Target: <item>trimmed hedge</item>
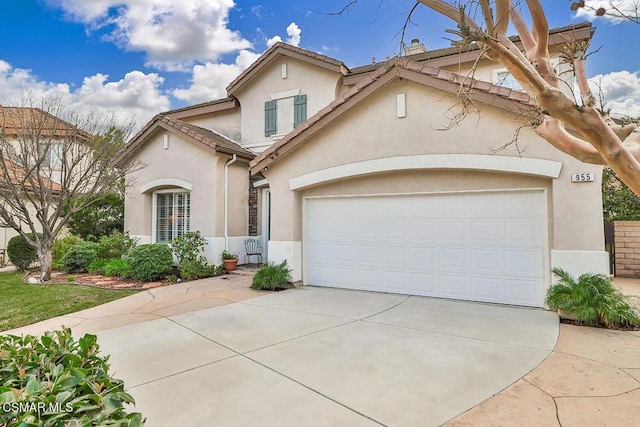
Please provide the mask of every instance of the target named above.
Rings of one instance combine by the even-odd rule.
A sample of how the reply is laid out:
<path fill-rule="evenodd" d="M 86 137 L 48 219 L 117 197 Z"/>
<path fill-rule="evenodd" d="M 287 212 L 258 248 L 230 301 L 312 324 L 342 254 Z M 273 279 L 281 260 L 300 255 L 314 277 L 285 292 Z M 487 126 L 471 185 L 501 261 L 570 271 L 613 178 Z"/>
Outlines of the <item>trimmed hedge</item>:
<path fill-rule="evenodd" d="M 89 271 L 89 267 L 97 257 L 97 244 L 94 242 L 84 242 L 71 247 L 62 259 L 63 270 L 67 273 L 85 273 Z"/>
<path fill-rule="evenodd" d="M 24 271 L 38 258 L 36 250 L 31 246 L 27 242 L 21 235 L 17 235 L 9 240 L 7 247 L 7 252 L 10 262 L 16 266 L 20 271 Z M 32 234 L 28 235 L 32 237 Z"/>
<path fill-rule="evenodd" d="M 136 280 L 147 282 L 160 280 L 164 278 L 173 271 L 173 257 L 171 249 L 167 245 L 161 244 L 144 244 L 131 249 L 127 258 L 132 278 Z"/>

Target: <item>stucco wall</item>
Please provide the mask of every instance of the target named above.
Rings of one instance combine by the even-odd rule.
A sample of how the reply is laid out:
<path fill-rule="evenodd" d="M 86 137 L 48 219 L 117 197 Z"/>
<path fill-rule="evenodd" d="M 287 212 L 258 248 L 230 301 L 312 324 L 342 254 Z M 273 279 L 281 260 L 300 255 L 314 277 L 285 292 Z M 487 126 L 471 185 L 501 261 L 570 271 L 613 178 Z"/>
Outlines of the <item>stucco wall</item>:
<path fill-rule="evenodd" d="M 205 236 L 214 236 L 214 218 L 218 207 L 214 203 L 217 192 L 221 191 L 215 173 L 220 167 L 221 159 L 206 148 L 202 148 L 192 143 L 185 141 L 173 134 L 169 138 L 169 148 L 165 150 L 163 144 L 163 136 L 166 132 L 156 132 L 138 153 L 138 159 L 146 164 L 145 168 L 127 177 L 137 184 L 128 189 L 125 201 L 125 229 L 135 236 L 151 236 L 152 228 L 152 195 L 154 191 L 164 187 L 153 188 L 141 195 L 140 187 L 157 180 L 168 179 L 175 179 L 185 181 L 193 186 L 191 193 L 191 230 L 198 230 Z"/>
<path fill-rule="evenodd" d="M 241 114 L 239 109 L 234 109 L 236 110 L 218 112 L 192 118 L 187 117 L 181 120 L 207 129 L 212 129 L 228 137 L 237 141 L 240 141 L 241 137 Z"/>
<path fill-rule="evenodd" d="M 471 115 L 458 125 L 444 131 L 451 123 L 452 108 L 457 101 L 455 97 L 405 80 L 393 82 L 337 119 L 316 136 L 308 140 L 295 151 L 269 167 L 264 173 L 270 184 L 272 196 L 272 240 L 301 241 L 301 193 L 289 191 L 289 179 L 314 171 L 370 159 L 431 154 L 476 154 L 544 159 L 563 162 L 560 178 L 543 183 L 550 190 L 553 230 L 551 248 L 603 251 L 601 199 L 599 182 L 572 184 L 569 177 L 572 172 L 592 172 L 600 178 L 602 167 L 584 164 L 559 152 L 526 128 L 521 129 L 517 147 L 513 145 L 499 152 L 494 151 L 512 140 L 515 130 L 524 124 L 519 117 L 491 107 L 480 105 L 480 113 Z M 478 189 L 483 188 L 508 187 L 516 183 L 540 186 L 540 181 L 488 174 L 463 175 L 451 178 L 464 179 L 455 185 L 459 189 L 468 186 Z M 343 191 L 364 191 L 368 185 L 375 192 L 380 185 L 400 185 L 402 181 L 411 181 L 399 174 L 397 184 L 386 184 L 383 177 L 345 184 Z M 407 118 L 396 118 L 396 93 L 407 93 Z M 445 178 L 438 178 L 439 182 L 429 182 L 427 187 L 434 189 L 446 182 Z"/>
<path fill-rule="evenodd" d="M 341 78 L 341 74 L 337 73 L 284 56 L 279 56 L 261 71 L 260 75 L 255 77 L 235 95 L 240 100 L 242 117 L 241 132 L 243 145 L 262 151 L 274 142 L 273 137 L 264 137 L 264 102 L 271 100 L 270 95 L 291 90 L 300 89 L 300 94 L 307 94 L 307 118 L 311 116 L 335 99 L 337 82 Z M 283 79 L 281 75 L 281 64 L 287 64 L 287 78 Z"/>

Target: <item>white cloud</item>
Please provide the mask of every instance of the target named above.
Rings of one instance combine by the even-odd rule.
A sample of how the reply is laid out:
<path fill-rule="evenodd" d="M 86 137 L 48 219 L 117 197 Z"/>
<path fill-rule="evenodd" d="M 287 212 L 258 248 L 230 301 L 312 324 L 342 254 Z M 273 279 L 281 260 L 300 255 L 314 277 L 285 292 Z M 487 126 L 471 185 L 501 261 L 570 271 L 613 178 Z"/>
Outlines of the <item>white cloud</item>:
<path fill-rule="evenodd" d="M 640 117 L 640 79 L 639 72 L 619 71 L 606 74 L 599 74 L 590 79 L 590 84 L 595 97 L 604 99 L 606 108 L 611 109 L 611 114 L 618 117 L 623 116 Z"/>
<path fill-rule="evenodd" d="M 99 74 L 85 78 L 80 88 L 74 90 L 67 84 L 59 84 L 42 81 L 32 74 L 31 70 L 15 68 L 5 61 L 0 60 L 0 92 L 2 96 L 0 103 L 6 105 L 21 105 L 23 96 L 27 93 L 34 98 L 60 97 L 68 109 L 80 112 L 94 112 L 102 115 L 113 116 L 118 124 L 125 125 L 133 118 L 138 125 L 142 125 L 160 111 L 168 110 L 170 106 L 169 98 L 160 92 L 159 87 L 163 82 L 163 78 L 154 73 L 148 74 L 138 71 L 129 72 L 121 80 L 110 82 L 107 75 Z"/>
<path fill-rule="evenodd" d="M 261 55 L 245 50 L 240 51 L 233 64 L 207 63 L 203 65 L 197 65 L 193 67 L 192 85 L 186 89 L 177 89 L 173 91 L 173 96 L 179 99 L 194 103 L 198 103 L 205 102 L 221 98 L 226 96 L 226 87 L 243 71 L 257 59 Z"/>
<path fill-rule="evenodd" d="M 615 23 L 623 22 L 625 20 L 624 16 L 638 18 L 638 0 L 585 0 L 585 6 L 576 10 L 576 17 L 591 20 L 598 18 L 597 11 L 602 8 L 607 12 L 601 16 L 601 19 L 605 19 Z"/>
<path fill-rule="evenodd" d="M 228 28 L 228 13 L 235 5 L 233 0 L 90 0 L 48 0 L 48 2 L 63 9 L 70 18 L 86 24 L 89 29 L 106 28 L 109 32 L 105 38 L 126 50 L 146 52 L 147 66 L 170 71 L 186 71 L 196 62 L 213 62 L 221 55 L 250 47 L 251 43 L 244 39 L 241 34 Z"/>
<path fill-rule="evenodd" d="M 293 22 L 286 28 L 286 32 L 288 36 L 285 42 L 291 45 L 295 46 L 299 46 L 301 39 L 301 33 L 302 31 L 298 25 L 294 22 Z M 276 36 L 269 38 L 266 42 L 268 48 L 269 48 L 278 42 L 284 41 L 280 36 L 276 35 Z"/>

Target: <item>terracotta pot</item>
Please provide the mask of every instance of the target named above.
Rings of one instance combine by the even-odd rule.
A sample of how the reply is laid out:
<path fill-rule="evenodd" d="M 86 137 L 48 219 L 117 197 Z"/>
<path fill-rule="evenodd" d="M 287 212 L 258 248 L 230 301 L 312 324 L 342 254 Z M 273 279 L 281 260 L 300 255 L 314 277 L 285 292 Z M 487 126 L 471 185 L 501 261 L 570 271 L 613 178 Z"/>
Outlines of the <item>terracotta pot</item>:
<path fill-rule="evenodd" d="M 233 271 L 236 270 L 237 266 L 238 258 L 234 258 L 236 259 L 227 259 L 223 260 L 224 268 L 227 272 Z"/>

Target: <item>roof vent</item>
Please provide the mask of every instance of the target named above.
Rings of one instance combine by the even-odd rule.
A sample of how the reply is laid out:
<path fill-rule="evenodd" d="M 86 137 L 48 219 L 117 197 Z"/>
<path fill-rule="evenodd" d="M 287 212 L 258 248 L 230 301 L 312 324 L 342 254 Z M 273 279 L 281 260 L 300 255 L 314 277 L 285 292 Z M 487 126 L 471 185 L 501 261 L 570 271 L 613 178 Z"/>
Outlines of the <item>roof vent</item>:
<path fill-rule="evenodd" d="M 420 39 L 412 39 L 411 44 L 404 49 L 405 53 L 405 55 L 411 55 L 424 53 L 428 52 L 424 44 L 420 43 Z"/>

